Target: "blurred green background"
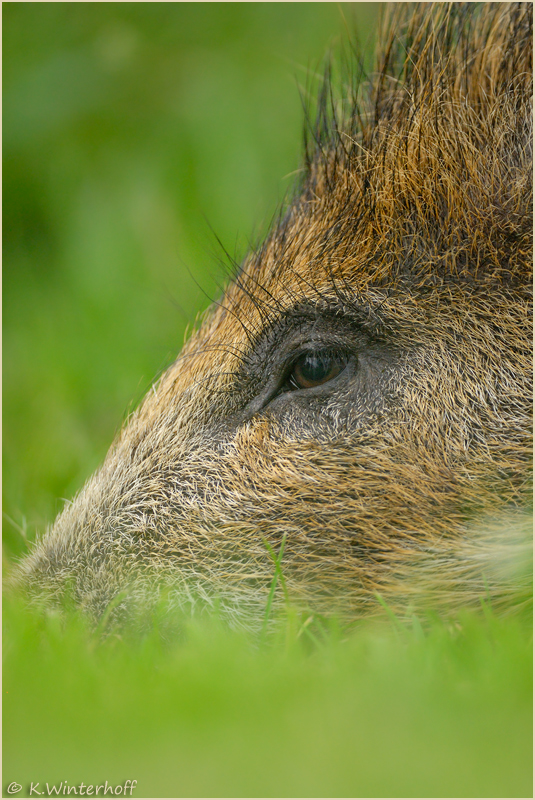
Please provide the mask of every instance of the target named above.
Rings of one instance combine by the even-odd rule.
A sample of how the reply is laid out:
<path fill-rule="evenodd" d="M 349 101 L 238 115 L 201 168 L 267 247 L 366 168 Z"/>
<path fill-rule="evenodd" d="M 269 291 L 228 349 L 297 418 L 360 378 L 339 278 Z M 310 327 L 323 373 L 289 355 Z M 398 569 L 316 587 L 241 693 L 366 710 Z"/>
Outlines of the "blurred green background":
<path fill-rule="evenodd" d="M 363 45 L 374 35 L 377 4 L 289 3 L 3 3 L 4 256 L 4 473 L 5 553 L 9 557 L 24 551 L 25 540 L 44 528 L 100 462 L 128 410 L 139 401 L 159 371 L 172 361 L 182 345 L 186 325 L 218 295 L 225 280 L 224 258 L 215 236 L 233 256 L 242 257 L 250 240 L 262 234 L 300 166 L 303 116 L 300 94 L 317 90 L 324 54 L 333 49 L 355 28 Z"/>
<path fill-rule="evenodd" d="M 56 784 L 123 784 L 128 779 L 137 781 L 136 797 L 532 797 L 532 647 L 529 619 L 498 620 L 489 611 L 483 616 L 463 614 L 453 623 L 409 624 L 362 625 L 349 637 L 311 626 L 287 625 L 267 648 L 252 647 L 247 637 L 220 627 L 215 619 L 190 622 L 181 636 L 163 646 L 156 627 L 144 640 L 129 642 L 125 634 L 98 642 L 87 634 L 80 618 L 70 617 L 64 625 L 53 615 L 44 618 L 5 603 L 4 691 L 3 787 L 16 780 L 23 790 L 14 795 L 28 797 L 30 782 Z"/>

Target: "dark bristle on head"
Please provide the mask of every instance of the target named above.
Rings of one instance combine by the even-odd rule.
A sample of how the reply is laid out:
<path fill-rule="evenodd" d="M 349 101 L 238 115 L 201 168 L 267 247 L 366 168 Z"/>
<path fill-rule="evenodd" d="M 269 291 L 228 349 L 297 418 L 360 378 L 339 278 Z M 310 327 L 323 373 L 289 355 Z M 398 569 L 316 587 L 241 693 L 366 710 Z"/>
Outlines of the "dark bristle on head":
<path fill-rule="evenodd" d="M 377 217 L 377 256 L 383 247 L 406 254 L 407 237 L 414 237 L 414 257 L 419 255 L 418 239 L 424 236 L 441 247 L 449 258 L 442 271 L 435 262 L 426 264 L 426 280 L 473 279 L 474 269 L 502 282 L 523 282 L 527 259 L 523 248 L 531 246 L 532 200 L 529 166 L 532 158 L 531 88 L 532 74 L 532 17 L 529 3 L 510 7 L 503 4 L 441 4 L 411 3 L 387 8 L 383 22 L 382 42 L 374 74 L 368 79 L 365 93 L 361 82 L 348 79 L 355 89 L 339 104 L 327 69 L 314 120 L 309 120 L 306 148 L 306 177 L 298 201 L 309 203 L 322 194 L 331 194 L 331 217 L 340 230 L 347 226 L 347 243 L 359 236 L 358 224 L 368 225 L 371 214 Z M 385 231 L 385 212 L 399 224 Z M 481 222 L 485 223 L 489 239 L 481 241 Z M 383 285 L 391 285 L 393 264 Z M 404 269 L 413 266 L 411 259 L 403 261 Z M 337 243 L 328 231 L 328 241 Z"/>
<path fill-rule="evenodd" d="M 289 601 L 298 608 L 351 621 L 379 610 L 377 593 L 396 611 L 430 606 L 442 613 L 489 598 L 499 610 L 526 596 L 527 508 L 531 499 L 532 79 L 532 6 L 528 3 L 415 3 L 386 7 L 381 23 L 375 69 L 364 78 L 360 56 L 349 47 L 340 80 L 328 66 L 315 107 L 308 109 L 304 166 L 298 188 L 262 245 L 246 258 L 218 304 L 213 305 L 175 363 L 159 379 L 112 446 L 103 465 L 20 564 L 11 581 L 34 601 L 63 602 L 67 595 L 96 621 L 104 614 L 118 622 L 165 600 L 170 608 L 217 608 L 233 625 L 259 628 L 268 600 L 273 613 Z M 274 566 L 272 555 L 283 543 L 284 595 L 269 596 Z"/>

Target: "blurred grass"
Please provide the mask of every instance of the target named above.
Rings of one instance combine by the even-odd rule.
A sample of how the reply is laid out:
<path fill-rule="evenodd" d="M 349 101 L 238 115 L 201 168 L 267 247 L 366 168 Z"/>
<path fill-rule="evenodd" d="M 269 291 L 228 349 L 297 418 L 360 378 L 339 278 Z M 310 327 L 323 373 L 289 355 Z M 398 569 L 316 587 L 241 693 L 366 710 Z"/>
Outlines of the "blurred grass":
<path fill-rule="evenodd" d="M 489 611 L 461 615 L 448 624 L 439 621 L 363 623 L 350 635 L 317 622 L 305 627 L 291 617 L 276 637 L 259 649 L 249 637 L 225 629 L 216 619 L 183 621 L 182 633 L 165 643 L 156 627 L 144 637 L 123 635 L 98 643 L 79 618 L 32 612 L 11 602 L 6 609 L 4 660 L 4 787 L 16 780 L 27 794 L 30 783 L 114 784 L 137 779 L 136 797 L 532 797 L 531 646 L 528 619 L 499 620 Z"/>
<path fill-rule="evenodd" d="M 4 465 L 5 553 L 10 556 L 20 553 L 37 530 L 44 529 L 102 459 L 127 410 L 139 401 L 157 373 L 173 360 L 182 345 L 186 324 L 219 293 L 226 274 L 214 232 L 231 255 L 243 256 L 252 233 L 262 234 L 300 165 L 303 116 L 298 87 L 314 93 L 323 56 L 355 26 L 363 43 L 374 33 L 375 4 L 283 3 L 8 3 L 3 5 L 4 265 Z"/>

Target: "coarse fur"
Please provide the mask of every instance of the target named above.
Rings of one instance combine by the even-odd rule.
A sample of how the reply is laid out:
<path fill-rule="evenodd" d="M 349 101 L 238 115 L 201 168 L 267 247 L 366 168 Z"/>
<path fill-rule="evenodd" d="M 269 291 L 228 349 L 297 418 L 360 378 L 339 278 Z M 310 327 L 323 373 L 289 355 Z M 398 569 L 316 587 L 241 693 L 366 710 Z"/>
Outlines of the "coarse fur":
<path fill-rule="evenodd" d="M 425 601 L 444 609 L 510 591 L 514 570 L 493 581 L 504 553 L 522 545 L 523 510 L 530 497 L 532 146 L 531 109 L 532 59 L 532 4 L 479 4 L 402 4 L 385 15 L 376 71 L 337 101 L 328 81 L 320 99 L 316 125 L 308 142 L 301 188 L 262 246 L 247 258 L 230 286 L 125 426 L 98 471 L 19 566 L 16 580 L 34 596 L 70 597 L 97 620 L 111 603 L 117 616 L 147 606 L 163 592 L 171 605 L 214 604 L 238 625 L 254 625 L 264 612 L 275 565 L 270 554 L 285 545 L 281 564 L 290 601 L 297 606 L 350 619 L 377 607 L 377 592 L 396 610 Z M 344 355 L 346 366 L 332 379 L 311 388 L 297 388 L 287 380 L 300 356 L 323 349 Z"/>

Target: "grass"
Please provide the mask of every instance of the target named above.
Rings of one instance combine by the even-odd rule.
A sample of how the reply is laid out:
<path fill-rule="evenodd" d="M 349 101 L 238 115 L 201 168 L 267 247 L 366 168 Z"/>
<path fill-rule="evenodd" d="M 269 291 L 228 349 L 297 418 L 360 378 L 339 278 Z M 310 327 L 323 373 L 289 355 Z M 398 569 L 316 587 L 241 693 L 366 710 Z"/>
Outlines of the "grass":
<path fill-rule="evenodd" d="M 262 644 L 249 635 L 228 630 L 216 619 L 177 620 L 178 635 L 164 638 L 156 626 L 144 636 L 126 632 L 98 639 L 78 616 L 26 610 L 13 601 L 7 604 L 4 655 L 4 787 L 16 780 L 27 794 L 29 783 L 114 784 L 138 780 L 134 796 L 153 797 L 300 797 L 531 797 L 531 695 L 532 651 L 529 619 L 521 617 L 499 619 L 485 606 L 480 613 L 462 613 L 454 620 L 423 619 L 365 622 L 349 633 L 323 621 L 288 617 Z"/>

